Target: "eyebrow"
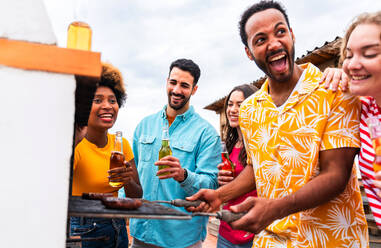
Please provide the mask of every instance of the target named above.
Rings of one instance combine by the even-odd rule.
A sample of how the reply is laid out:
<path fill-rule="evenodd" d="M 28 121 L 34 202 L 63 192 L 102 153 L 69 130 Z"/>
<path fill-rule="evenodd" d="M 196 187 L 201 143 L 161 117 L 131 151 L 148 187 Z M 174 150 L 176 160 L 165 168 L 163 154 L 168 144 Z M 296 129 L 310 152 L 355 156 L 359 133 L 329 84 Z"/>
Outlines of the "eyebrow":
<path fill-rule="evenodd" d="M 284 24 L 285 25 L 287 25 L 282 22 L 278 22 L 275 26 L 274 28 L 275 30 L 278 26 Z"/>
<path fill-rule="evenodd" d="M 191 83 L 184 81 L 180 81 L 173 79 L 169 78 L 169 81 L 181 83 L 179 84 L 186 84 L 190 86 L 192 86 L 192 83 Z"/>
<path fill-rule="evenodd" d="M 366 49 L 374 47 L 377 47 L 381 45 L 378 43 L 373 43 L 375 44 L 370 44 L 363 47 L 362 48 L 362 49 Z"/>
<path fill-rule="evenodd" d="M 278 26 L 282 25 L 286 25 L 286 24 L 282 22 L 279 22 L 275 25 L 274 30 L 278 28 Z M 256 34 L 255 33 L 254 38 L 261 35 L 265 35 L 265 33 L 261 32 L 260 32 Z"/>
<path fill-rule="evenodd" d="M 372 44 L 369 44 L 362 47 L 361 46 L 361 50 L 364 50 L 375 47 L 379 47 L 380 45 L 380 43 L 376 43 Z M 351 51 L 351 48 L 347 47 L 346 48 L 347 51 Z"/>
<path fill-rule="evenodd" d="M 101 98 L 105 97 L 109 97 L 107 98 L 111 97 L 116 98 L 116 96 L 114 94 L 108 95 L 96 94 L 98 95 L 94 95 L 94 98 L 99 97 L 103 97 Z"/>

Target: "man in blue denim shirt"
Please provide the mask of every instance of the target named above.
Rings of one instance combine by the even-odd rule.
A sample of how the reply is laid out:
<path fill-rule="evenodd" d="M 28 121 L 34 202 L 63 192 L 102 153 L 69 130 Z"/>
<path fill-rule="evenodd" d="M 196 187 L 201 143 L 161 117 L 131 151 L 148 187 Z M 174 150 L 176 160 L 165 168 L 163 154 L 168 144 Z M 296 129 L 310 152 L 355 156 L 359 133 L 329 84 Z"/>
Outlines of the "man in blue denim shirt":
<path fill-rule="evenodd" d="M 143 190 L 143 198 L 149 200 L 165 200 L 182 199 L 195 193 L 202 188 L 217 188 L 217 166 L 221 161 L 220 139 L 214 128 L 197 114 L 189 102 L 190 97 L 197 91 L 197 82 L 200 75 L 200 69 L 192 60 L 184 59 L 178 59 L 171 64 L 166 86 L 168 98 L 168 104 L 160 111 L 143 119 L 136 128 L 133 139 L 133 150 L 136 164 Z M 200 247 L 206 236 L 207 217 L 194 217 L 190 220 L 165 220 L 143 219 L 131 219 L 130 224 L 131 234 L 134 238 L 132 247 Z M 162 129 L 164 125 L 169 126 L 170 145 L 174 156 L 167 156 L 158 161 L 158 153 L 161 146 Z M 169 167 L 158 171 L 158 165 L 168 165 Z M 178 210 L 185 212 L 184 208 L 172 207 Z M 168 171 L 169 175 L 159 175 Z"/>

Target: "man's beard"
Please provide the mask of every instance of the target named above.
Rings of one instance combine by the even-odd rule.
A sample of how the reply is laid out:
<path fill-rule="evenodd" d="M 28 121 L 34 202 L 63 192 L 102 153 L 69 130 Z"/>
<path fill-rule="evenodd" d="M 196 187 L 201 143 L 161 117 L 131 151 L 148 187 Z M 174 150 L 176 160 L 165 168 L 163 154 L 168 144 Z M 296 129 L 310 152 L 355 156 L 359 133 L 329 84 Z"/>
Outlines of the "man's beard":
<path fill-rule="evenodd" d="M 179 110 L 181 109 L 186 105 L 190 98 L 190 95 L 187 99 L 184 95 L 180 94 L 176 94 L 172 92 L 171 91 L 168 95 L 168 103 L 171 108 L 175 110 Z M 171 100 L 171 96 L 181 97 L 181 99 L 182 99 L 180 103 L 176 105 L 172 104 Z"/>
<path fill-rule="evenodd" d="M 266 62 L 261 61 L 256 59 L 251 52 L 250 50 L 250 52 L 254 61 L 259 68 L 271 79 L 276 82 L 282 83 L 284 82 L 288 82 L 291 78 L 293 74 L 294 67 L 294 63 L 295 51 L 294 46 L 293 44 L 291 51 L 291 57 L 290 55 L 286 49 L 280 49 L 276 51 L 270 53 L 266 55 Z M 271 73 L 271 70 L 267 68 L 268 63 L 267 62 L 267 58 L 273 55 L 279 53 L 284 51 L 287 55 L 286 60 L 288 60 L 289 66 L 289 73 L 285 75 L 282 75 L 277 77 Z"/>

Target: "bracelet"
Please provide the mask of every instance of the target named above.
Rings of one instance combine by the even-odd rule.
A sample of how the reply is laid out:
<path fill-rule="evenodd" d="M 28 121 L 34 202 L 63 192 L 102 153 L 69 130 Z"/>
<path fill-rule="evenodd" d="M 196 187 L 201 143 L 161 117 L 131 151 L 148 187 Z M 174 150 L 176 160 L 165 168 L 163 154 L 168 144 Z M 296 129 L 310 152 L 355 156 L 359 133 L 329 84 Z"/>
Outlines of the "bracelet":
<path fill-rule="evenodd" d="M 187 178 L 188 174 L 187 169 L 184 169 L 184 179 L 181 181 L 178 182 L 180 183 L 184 182 Z"/>

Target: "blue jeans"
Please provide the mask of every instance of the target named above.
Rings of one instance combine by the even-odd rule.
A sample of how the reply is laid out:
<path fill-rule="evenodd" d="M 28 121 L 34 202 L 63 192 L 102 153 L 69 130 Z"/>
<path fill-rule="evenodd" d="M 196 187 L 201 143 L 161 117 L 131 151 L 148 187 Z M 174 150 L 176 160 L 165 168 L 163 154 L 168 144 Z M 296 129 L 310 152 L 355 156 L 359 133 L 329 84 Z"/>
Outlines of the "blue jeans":
<path fill-rule="evenodd" d="M 107 237 L 107 240 L 82 241 L 82 248 L 128 248 L 128 237 L 126 227 L 126 223 L 124 219 L 118 219 L 96 218 L 74 217 L 70 217 L 70 230 L 71 236 L 81 236 L 81 238 L 93 238 L 105 236 Z"/>
<path fill-rule="evenodd" d="M 253 244 L 253 241 L 247 242 L 249 243 L 239 244 L 233 244 L 229 241 L 224 238 L 220 235 L 218 235 L 217 246 L 217 248 L 251 248 Z"/>

